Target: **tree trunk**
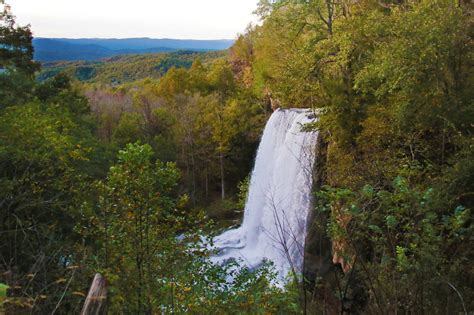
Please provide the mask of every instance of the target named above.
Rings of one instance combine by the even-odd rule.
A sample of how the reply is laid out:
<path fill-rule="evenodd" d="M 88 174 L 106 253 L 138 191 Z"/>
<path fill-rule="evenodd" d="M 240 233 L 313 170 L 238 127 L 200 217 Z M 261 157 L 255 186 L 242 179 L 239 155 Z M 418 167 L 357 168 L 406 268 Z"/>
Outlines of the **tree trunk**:
<path fill-rule="evenodd" d="M 221 184 L 221 198 L 224 199 L 225 199 L 225 186 L 224 169 L 224 155 L 221 151 L 220 156 L 220 166 Z"/>
<path fill-rule="evenodd" d="M 209 194 L 209 183 L 208 172 L 208 168 L 206 165 L 205 172 L 205 194 L 206 200 L 208 200 Z"/>
<path fill-rule="evenodd" d="M 191 200 L 194 207 L 196 204 L 196 165 L 195 156 L 194 143 L 192 143 L 191 146 L 191 163 L 192 175 L 191 173 L 192 179 L 192 183 Z"/>
<path fill-rule="evenodd" d="M 85 302 L 81 311 L 81 315 L 103 315 L 107 314 L 107 294 L 108 288 L 106 279 L 99 273 L 96 273 L 90 288 Z"/>

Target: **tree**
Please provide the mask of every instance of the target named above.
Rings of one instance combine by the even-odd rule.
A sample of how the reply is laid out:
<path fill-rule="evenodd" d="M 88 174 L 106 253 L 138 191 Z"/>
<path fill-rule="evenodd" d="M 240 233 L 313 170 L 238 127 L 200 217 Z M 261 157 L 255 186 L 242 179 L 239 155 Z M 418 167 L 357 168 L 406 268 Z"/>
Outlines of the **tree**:
<path fill-rule="evenodd" d="M 165 262 L 168 258 L 162 256 L 173 247 L 173 234 L 181 228 L 183 223 L 173 214 L 176 210 L 177 197 L 174 193 L 179 175 L 175 166 L 171 163 L 165 164 L 158 160 L 154 166 L 151 161 L 153 154 L 150 145 L 127 144 L 126 149 L 119 151 L 118 163 L 110 169 L 107 181 L 99 184 L 100 196 L 99 212 L 97 217 L 100 221 L 101 241 L 103 252 L 102 266 L 108 269 L 107 277 L 118 291 L 115 297 L 121 310 L 134 310 L 139 313 L 152 314 L 157 306 L 155 294 L 159 289 L 159 277 L 164 271 Z"/>
<path fill-rule="evenodd" d="M 39 70 L 39 64 L 33 61 L 33 55 L 32 34 L 29 26 L 21 27 L 16 25 L 15 18 L 11 12 L 10 6 L 2 1 L 0 4 L 0 39 L 0 85 L 3 87 L 0 91 L 0 109 L 11 105 L 20 103 L 30 95 L 35 72 Z"/>
<path fill-rule="evenodd" d="M 56 298 L 60 293 L 61 287 L 57 285 L 50 285 L 68 273 L 67 267 L 76 263 L 74 220 L 78 218 L 77 209 L 74 205 L 75 198 L 80 194 L 83 182 L 97 174 L 96 144 L 90 131 L 82 127 L 68 114 L 59 109 L 53 108 L 43 109 L 43 104 L 31 103 L 10 107 L 2 111 L 0 118 L 0 229 L 2 233 L 2 241 L 0 245 L 1 272 L 9 275 L 8 284 L 19 288 L 12 297 L 26 298 L 20 304 L 31 305 L 32 301 L 40 295 L 48 297 L 40 303 L 35 304 L 35 309 L 42 312 L 50 312 L 57 302 Z"/>

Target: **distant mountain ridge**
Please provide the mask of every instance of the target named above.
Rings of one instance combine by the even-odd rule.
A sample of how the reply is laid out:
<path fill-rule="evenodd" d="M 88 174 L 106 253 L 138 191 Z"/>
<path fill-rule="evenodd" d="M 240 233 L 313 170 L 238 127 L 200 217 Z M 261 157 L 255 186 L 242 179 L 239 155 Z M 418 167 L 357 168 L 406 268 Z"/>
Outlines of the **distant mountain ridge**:
<path fill-rule="evenodd" d="M 35 50 L 34 60 L 45 62 L 58 61 L 77 61 L 82 60 L 91 61 L 124 54 L 139 54 L 165 52 L 170 52 L 180 50 L 207 51 L 221 50 L 228 49 L 234 42 L 234 40 L 223 39 L 221 40 L 192 40 L 170 39 L 135 38 L 117 39 L 110 39 L 88 38 L 78 39 L 56 38 L 34 38 L 33 43 Z"/>

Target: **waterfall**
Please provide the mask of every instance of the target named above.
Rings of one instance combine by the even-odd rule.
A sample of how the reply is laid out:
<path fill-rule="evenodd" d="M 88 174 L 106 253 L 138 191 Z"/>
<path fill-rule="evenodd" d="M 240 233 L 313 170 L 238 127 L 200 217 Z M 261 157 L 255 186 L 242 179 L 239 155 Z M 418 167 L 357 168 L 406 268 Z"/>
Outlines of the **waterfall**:
<path fill-rule="evenodd" d="M 302 109 L 279 109 L 272 114 L 266 125 L 257 153 L 254 169 L 252 173 L 242 225 L 238 228 L 229 230 L 218 236 L 213 241 L 219 252 L 213 259 L 217 262 L 222 262 L 231 258 L 242 259 L 244 264 L 251 268 L 256 267 L 261 264 L 264 259 L 272 261 L 281 280 L 291 271 L 301 272 L 303 266 L 304 244 L 307 227 L 307 220 L 311 205 L 312 172 L 315 156 L 315 149 L 317 137 L 317 132 L 304 132 L 300 130 L 304 124 L 314 121 L 314 116 L 310 110 Z"/>

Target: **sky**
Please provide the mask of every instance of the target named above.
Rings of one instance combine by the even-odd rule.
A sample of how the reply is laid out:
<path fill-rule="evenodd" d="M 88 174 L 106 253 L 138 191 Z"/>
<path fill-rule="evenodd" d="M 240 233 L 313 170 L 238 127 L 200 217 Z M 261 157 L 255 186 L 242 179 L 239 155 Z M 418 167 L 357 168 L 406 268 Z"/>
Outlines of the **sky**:
<path fill-rule="evenodd" d="M 10 5 L 18 23 L 22 25 L 30 24 L 35 37 L 72 38 L 121 38 L 140 37 L 190 39 L 234 39 L 238 33 L 243 33 L 247 25 L 251 22 L 255 23 L 259 20 L 252 13 L 256 9 L 258 0 L 110 0 L 5 0 Z"/>

